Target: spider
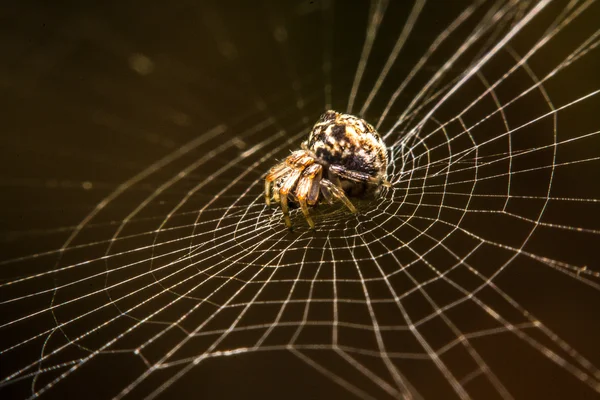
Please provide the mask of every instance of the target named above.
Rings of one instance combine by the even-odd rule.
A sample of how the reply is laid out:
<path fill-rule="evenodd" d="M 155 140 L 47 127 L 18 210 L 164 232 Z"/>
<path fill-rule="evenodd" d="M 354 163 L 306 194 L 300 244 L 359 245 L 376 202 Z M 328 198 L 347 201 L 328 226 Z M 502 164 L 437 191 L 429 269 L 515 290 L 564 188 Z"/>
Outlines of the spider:
<path fill-rule="evenodd" d="M 281 206 L 286 226 L 291 229 L 288 201 L 299 205 L 310 227 L 314 229 L 315 225 L 309 213 L 308 206 L 317 206 L 320 193 L 329 205 L 335 200 L 339 200 L 353 213 L 358 212 L 347 196 L 359 196 L 377 193 L 382 186 L 390 186 L 386 174 L 388 160 L 386 147 L 376 130 L 364 120 L 358 117 L 329 110 L 322 115 L 314 126 L 307 139 L 301 145 L 302 150 L 293 151 L 284 161 L 271 168 L 265 178 L 265 202 L 270 207 L 272 199 Z"/>

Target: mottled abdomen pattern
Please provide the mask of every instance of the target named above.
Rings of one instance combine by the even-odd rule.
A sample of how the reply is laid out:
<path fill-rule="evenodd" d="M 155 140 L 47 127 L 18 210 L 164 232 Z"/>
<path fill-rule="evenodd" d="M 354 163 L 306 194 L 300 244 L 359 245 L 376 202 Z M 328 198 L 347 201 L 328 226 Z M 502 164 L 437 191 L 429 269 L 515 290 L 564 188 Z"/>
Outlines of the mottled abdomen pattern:
<path fill-rule="evenodd" d="M 324 167 L 334 164 L 339 164 L 350 170 L 363 172 L 380 181 L 385 181 L 388 161 L 386 147 L 381 138 L 373 126 L 362 119 L 348 114 L 344 114 L 333 111 L 327 111 L 318 120 L 305 143 L 306 148 L 313 153 Z M 344 188 L 347 192 L 350 185 L 344 184 Z"/>

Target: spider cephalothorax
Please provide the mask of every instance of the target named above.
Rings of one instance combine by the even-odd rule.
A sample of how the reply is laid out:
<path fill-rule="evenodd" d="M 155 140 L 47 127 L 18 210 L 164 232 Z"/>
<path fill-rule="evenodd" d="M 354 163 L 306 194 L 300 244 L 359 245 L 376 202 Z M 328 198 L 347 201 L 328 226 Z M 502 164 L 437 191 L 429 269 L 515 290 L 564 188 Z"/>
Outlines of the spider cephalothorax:
<path fill-rule="evenodd" d="M 265 180 L 265 192 L 266 202 L 269 206 L 272 199 L 281 205 L 286 225 L 291 226 L 288 208 L 288 199 L 298 204 L 310 226 L 314 228 L 314 223 L 309 214 L 308 207 L 318 204 L 320 194 L 330 203 L 335 199 L 341 200 L 352 213 L 357 211 L 347 196 L 360 196 L 378 191 L 382 185 L 389 185 L 386 175 L 387 165 L 387 150 L 380 136 L 372 126 L 362 119 L 348 114 L 343 114 L 330 110 L 323 114 L 313 128 L 307 140 L 302 143 L 302 150 L 295 151 L 282 162 L 274 166 L 268 173 Z"/>

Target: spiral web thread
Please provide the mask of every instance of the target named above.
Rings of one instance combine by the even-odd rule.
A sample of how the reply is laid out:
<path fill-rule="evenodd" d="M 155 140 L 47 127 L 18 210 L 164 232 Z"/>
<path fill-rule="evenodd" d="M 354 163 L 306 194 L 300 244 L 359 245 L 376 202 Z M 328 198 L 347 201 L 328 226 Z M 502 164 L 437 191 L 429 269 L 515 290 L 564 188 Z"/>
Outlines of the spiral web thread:
<path fill-rule="evenodd" d="M 600 13 L 597 1 L 474 2 L 457 11 L 421 49 L 398 81 L 395 71 L 410 43 L 417 40 L 435 5 L 419 0 L 401 13 L 391 1 L 369 2 L 362 42 L 346 44 L 361 53 L 352 70 L 351 85 L 335 86 L 341 62 L 334 57 L 334 30 L 339 28 L 339 2 L 299 3 L 292 11 L 263 8 L 263 29 L 279 47 L 292 90 L 267 98 L 261 96 L 258 84 L 244 68 L 240 49 L 228 36 L 228 23 L 215 7 L 203 6 L 204 25 L 236 75 L 255 95 L 257 108 L 220 122 L 132 176 L 104 197 L 78 225 L 45 232 L 49 235 L 69 234 L 60 248 L 2 261 L 2 331 L 13 339 L 1 342 L 2 390 L 27 381 L 30 397 L 51 396 L 56 387 L 67 385 L 105 355 L 121 355 L 143 366 L 138 375 L 114 390 L 114 398 L 160 397 L 208 359 L 230 357 L 231 364 L 247 353 L 285 351 L 358 398 L 421 398 L 443 393 L 448 398 L 513 398 L 520 390 L 492 352 L 514 353 L 507 363 L 533 359 L 539 375 L 569 382 L 591 397 L 600 392 L 600 375 L 597 339 L 573 340 L 588 335 L 585 320 L 561 337 L 549 312 L 548 322 L 537 315 L 561 302 L 562 284 L 574 285 L 584 298 L 599 299 L 600 270 L 568 245 L 574 240 L 590 251 L 599 234 L 597 180 L 600 158 L 599 82 L 576 85 L 587 64 L 597 65 L 600 30 L 592 22 Z M 383 135 L 390 150 L 389 187 L 376 199 L 356 200 L 360 213 L 354 217 L 337 205 L 321 205 L 313 211 L 318 230 L 309 231 L 298 210 L 292 211 L 293 233 L 286 230 L 279 210 L 265 207 L 261 183 L 268 168 L 298 146 L 320 111 L 331 108 L 365 116 Z M 315 74 L 305 74 L 294 62 L 293 30 L 308 13 L 322 21 L 322 42 L 310 51 L 320 63 Z M 529 291 L 545 285 L 557 297 L 532 301 L 510 283 Z M 388 25 L 398 25 L 391 43 L 378 41 Z M 390 43 L 383 63 L 372 54 Z M 144 58 L 129 66 L 144 76 Z"/>

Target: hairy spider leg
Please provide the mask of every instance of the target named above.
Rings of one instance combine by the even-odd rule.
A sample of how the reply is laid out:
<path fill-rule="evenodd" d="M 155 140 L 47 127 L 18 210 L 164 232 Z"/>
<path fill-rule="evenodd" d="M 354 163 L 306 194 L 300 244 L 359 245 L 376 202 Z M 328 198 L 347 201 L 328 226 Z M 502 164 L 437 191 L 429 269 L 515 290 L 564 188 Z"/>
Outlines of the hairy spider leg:
<path fill-rule="evenodd" d="M 285 159 L 285 163 L 289 166 L 292 167 L 301 166 L 305 164 L 307 160 L 307 158 L 313 159 L 308 151 L 304 150 L 298 150 L 293 152 Z"/>
<path fill-rule="evenodd" d="M 307 151 L 299 151 L 294 153 L 286 159 L 286 163 L 291 167 L 295 169 L 299 168 L 303 169 L 310 165 L 314 163 L 315 160 L 311 153 Z"/>
<path fill-rule="evenodd" d="M 327 176 L 328 180 L 336 186 L 340 188 L 342 187 L 342 184 L 338 176 L 330 169 L 328 169 L 327 174 Z M 326 196 L 325 197 L 329 204 L 333 204 L 333 199 L 329 196 L 330 197 Z"/>
<path fill-rule="evenodd" d="M 337 186 L 327 179 L 321 179 L 321 191 L 325 198 L 331 199 L 332 197 L 338 199 L 343 202 L 346 207 L 353 213 L 356 213 L 357 211 L 355 207 L 347 197 L 344 192 L 341 188 Z"/>
<path fill-rule="evenodd" d="M 295 151 L 282 162 L 271 168 L 265 179 L 265 201 L 268 207 L 271 205 L 271 186 L 274 182 L 288 174 L 298 166 L 301 166 L 308 161 L 308 165 L 314 161 L 305 151 Z M 275 202 L 279 202 L 278 194 L 274 193 Z M 310 157 L 310 160 L 306 159 Z"/>
<path fill-rule="evenodd" d="M 326 179 L 322 179 L 319 186 L 320 191 L 323 196 L 323 197 L 327 203 L 328 204 L 332 204 L 334 200 L 332 196 L 329 191 L 325 189 L 323 182 Z"/>
<path fill-rule="evenodd" d="M 280 203 L 285 223 L 288 228 L 291 227 L 291 221 L 289 216 L 288 201 L 288 195 L 298 180 L 302 173 L 304 169 L 293 169 L 285 179 L 279 191 Z"/>
<path fill-rule="evenodd" d="M 320 191 L 320 182 L 322 178 L 322 168 L 320 164 L 319 167 L 321 167 L 317 173 L 317 176 L 313 179 L 311 188 L 308 195 L 307 201 L 309 205 L 313 206 L 317 203 Z"/>
<path fill-rule="evenodd" d="M 373 184 L 380 184 L 380 177 L 374 177 L 364 172 L 350 170 L 343 166 L 338 164 L 334 164 L 329 166 L 329 170 L 335 175 L 344 179 L 351 180 L 357 182 L 361 182 Z M 389 181 L 385 180 L 381 183 L 385 186 L 390 187 Z"/>
<path fill-rule="evenodd" d="M 271 186 L 273 182 L 287 174 L 292 170 L 285 162 L 281 162 L 283 163 L 278 164 L 272 168 L 267 175 L 265 179 L 265 199 L 267 206 L 271 206 Z"/>
<path fill-rule="evenodd" d="M 312 164 L 303 171 L 296 187 L 295 194 L 304 216 L 311 228 L 314 229 L 315 225 L 309 214 L 307 200 L 313 200 L 312 204 L 316 204 L 316 199 L 310 199 L 312 194 L 314 198 L 314 187 L 316 187 L 316 192 L 318 197 L 319 182 L 321 178 L 322 168 L 319 164 Z"/>

